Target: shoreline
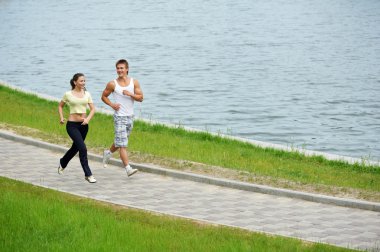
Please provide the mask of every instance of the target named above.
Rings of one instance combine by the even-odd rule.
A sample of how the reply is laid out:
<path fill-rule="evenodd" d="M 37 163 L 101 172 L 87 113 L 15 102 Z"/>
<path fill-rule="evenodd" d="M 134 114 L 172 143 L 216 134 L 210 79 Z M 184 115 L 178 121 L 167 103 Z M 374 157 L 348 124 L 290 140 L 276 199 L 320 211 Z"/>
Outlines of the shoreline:
<path fill-rule="evenodd" d="M 316 156 L 321 156 L 328 160 L 337 161 L 341 161 L 346 162 L 350 164 L 363 164 L 369 166 L 380 166 L 380 160 L 371 160 L 363 158 L 358 158 L 340 155 L 317 151 L 309 150 L 302 148 L 290 146 L 277 144 L 234 136 L 202 130 L 193 128 L 186 126 L 173 124 L 150 120 L 144 118 L 136 117 L 136 119 L 140 120 L 146 123 L 153 125 L 157 124 L 166 126 L 172 128 L 182 128 L 187 131 L 192 132 L 203 132 L 208 133 L 214 136 L 217 136 L 228 139 L 251 144 L 263 148 L 271 148 L 273 149 L 299 153 L 309 157 Z M 0 80 L 0 84 L 5 86 L 28 94 L 32 94 L 38 97 L 52 101 L 61 101 L 58 98 L 47 95 L 42 94 L 28 90 L 12 85 Z M 95 113 L 101 113 L 111 115 L 113 114 L 111 110 L 101 108 L 97 108 Z"/>

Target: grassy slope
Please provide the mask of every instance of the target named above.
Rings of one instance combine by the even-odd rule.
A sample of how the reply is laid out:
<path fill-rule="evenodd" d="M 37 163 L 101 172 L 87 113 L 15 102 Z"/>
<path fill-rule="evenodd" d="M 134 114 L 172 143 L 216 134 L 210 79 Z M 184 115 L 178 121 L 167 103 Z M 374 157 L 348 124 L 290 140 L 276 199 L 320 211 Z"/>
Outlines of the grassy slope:
<path fill-rule="evenodd" d="M 133 152 L 174 159 L 188 160 L 245 172 L 255 176 L 268 176 L 275 179 L 281 179 L 291 182 L 314 185 L 323 185 L 357 189 L 378 193 L 380 189 L 380 167 L 366 167 L 360 164 L 350 165 L 342 162 L 328 161 L 320 157 L 306 157 L 297 153 L 292 153 L 276 150 L 259 148 L 249 144 L 213 136 L 207 133 L 200 133 L 188 132 L 181 128 L 171 128 L 161 125 L 152 125 L 137 120 L 131 137 L 129 150 Z M 37 129 L 49 135 L 49 141 L 59 144 L 62 139 L 67 139 L 65 128 L 58 124 L 57 103 L 39 98 L 35 96 L 19 92 L 0 85 L 0 95 L 2 103 L 0 109 L 0 123 L 25 126 L 31 128 Z M 113 125 L 111 116 L 97 113 L 90 123 L 90 131 L 86 141 L 89 148 L 102 149 L 107 147 L 113 140 Z"/>
<path fill-rule="evenodd" d="M 0 177 L 0 251 L 158 251 L 349 251 L 349 250 L 321 244 L 311 243 L 289 238 L 272 236 L 219 226 L 208 225 L 192 221 L 140 211 L 102 203 L 55 191 Z"/>

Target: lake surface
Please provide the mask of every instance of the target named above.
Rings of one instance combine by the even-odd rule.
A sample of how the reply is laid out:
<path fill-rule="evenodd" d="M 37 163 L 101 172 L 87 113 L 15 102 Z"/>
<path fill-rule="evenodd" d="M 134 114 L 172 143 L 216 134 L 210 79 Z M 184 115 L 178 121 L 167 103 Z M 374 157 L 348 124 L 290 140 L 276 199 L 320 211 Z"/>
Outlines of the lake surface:
<path fill-rule="evenodd" d="M 333 1 L 291 0 L 184 1 L 178 0 L 144 1 L 130 1 L 86 0 L 80 1 L 64 0 L 58 1 L 0 0 L 0 80 L 25 89 L 59 98 L 70 88 L 69 81 L 75 72 L 84 72 L 87 78 L 87 89 L 92 93 L 96 107 L 105 107 L 99 98 L 106 83 L 116 77 L 114 64 L 120 58 L 127 58 L 130 64 L 129 75 L 139 80 L 145 96 L 144 102 L 136 106 L 136 115 L 143 118 L 263 141 L 355 157 L 364 157 L 377 161 L 380 157 L 380 0 L 337 0 Z"/>

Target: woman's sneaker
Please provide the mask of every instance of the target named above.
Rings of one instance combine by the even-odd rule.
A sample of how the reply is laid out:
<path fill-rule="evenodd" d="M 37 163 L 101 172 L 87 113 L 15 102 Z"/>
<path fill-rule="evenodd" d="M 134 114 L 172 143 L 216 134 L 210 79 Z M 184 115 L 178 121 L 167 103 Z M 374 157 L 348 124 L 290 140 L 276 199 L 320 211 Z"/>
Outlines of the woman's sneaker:
<path fill-rule="evenodd" d="M 125 167 L 127 175 L 128 175 L 128 177 L 132 176 L 134 174 L 138 171 L 138 169 L 134 169 L 129 165 Z"/>
<path fill-rule="evenodd" d="M 58 174 L 61 174 L 59 175 L 63 174 L 64 170 L 64 168 L 62 168 L 60 162 L 59 163 L 58 170 Z"/>
<path fill-rule="evenodd" d="M 92 176 L 86 176 L 85 179 L 90 183 L 96 183 L 96 179 L 91 175 Z"/>
<path fill-rule="evenodd" d="M 112 153 L 108 150 L 105 150 L 103 153 L 103 167 L 106 168 L 108 164 L 111 157 L 112 157 Z"/>

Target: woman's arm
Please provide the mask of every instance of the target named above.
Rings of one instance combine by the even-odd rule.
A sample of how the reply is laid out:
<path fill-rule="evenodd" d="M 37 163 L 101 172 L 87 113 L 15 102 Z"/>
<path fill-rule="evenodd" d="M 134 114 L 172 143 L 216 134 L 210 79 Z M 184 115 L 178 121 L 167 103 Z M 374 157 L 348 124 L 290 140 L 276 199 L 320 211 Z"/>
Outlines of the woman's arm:
<path fill-rule="evenodd" d="M 60 118 L 60 124 L 64 124 L 65 120 L 64 116 L 63 115 L 63 108 L 65 104 L 63 101 L 60 101 L 58 108 L 58 110 Z"/>
<path fill-rule="evenodd" d="M 81 124 L 84 125 L 88 124 L 90 120 L 91 120 L 94 115 L 95 111 L 95 107 L 93 103 L 88 103 L 90 110 L 90 111 L 89 115 L 85 118 L 84 119 L 83 123 Z"/>

